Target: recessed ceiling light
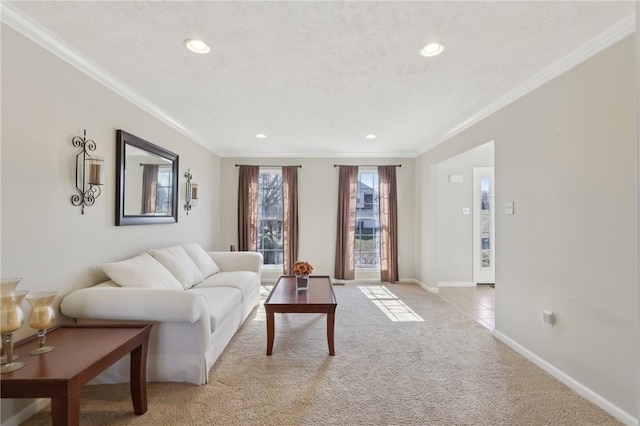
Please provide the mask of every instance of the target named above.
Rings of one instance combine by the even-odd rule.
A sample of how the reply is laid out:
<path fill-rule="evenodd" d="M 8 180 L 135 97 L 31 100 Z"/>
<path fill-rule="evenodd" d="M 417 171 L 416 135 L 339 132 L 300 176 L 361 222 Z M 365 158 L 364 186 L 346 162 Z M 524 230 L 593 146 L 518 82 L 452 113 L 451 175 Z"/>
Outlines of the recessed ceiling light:
<path fill-rule="evenodd" d="M 376 135 L 372 134 L 368 134 L 366 137 L 366 139 L 375 139 L 376 137 Z"/>
<path fill-rule="evenodd" d="M 256 134 L 255 137 L 258 138 L 264 138 L 268 137 L 264 134 L 260 133 L 261 134 Z"/>
<path fill-rule="evenodd" d="M 209 46 L 203 41 L 202 40 L 194 39 L 188 39 L 184 41 L 185 46 L 190 50 L 195 53 L 201 54 L 205 54 L 209 52 L 210 50 Z"/>
<path fill-rule="evenodd" d="M 444 48 L 444 45 L 440 43 L 434 42 L 435 43 L 430 43 L 423 47 L 420 51 L 421 56 L 430 57 L 438 55 L 443 52 Z"/>

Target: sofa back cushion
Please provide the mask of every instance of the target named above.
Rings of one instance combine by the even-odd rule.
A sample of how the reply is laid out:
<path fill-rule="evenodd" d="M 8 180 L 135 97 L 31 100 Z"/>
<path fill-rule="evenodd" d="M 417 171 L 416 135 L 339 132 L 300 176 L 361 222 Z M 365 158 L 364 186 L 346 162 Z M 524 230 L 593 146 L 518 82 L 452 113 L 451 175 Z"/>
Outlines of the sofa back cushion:
<path fill-rule="evenodd" d="M 187 253 L 182 246 L 174 246 L 165 248 L 149 250 L 149 254 L 169 270 L 180 283 L 185 290 L 203 281 L 204 277 L 200 270 Z"/>
<path fill-rule="evenodd" d="M 182 290 L 183 286 L 166 268 L 147 253 L 143 253 L 135 257 L 125 260 L 117 262 L 100 264 L 99 266 L 109 278 L 122 287 L 155 288 L 162 288 Z"/>
<path fill-rule="evenodd" d="M 182 246 L 186 252 L 203 274 L 203 278 L 206 278 L 220 271 L 220 269 L 211 257 L 198 243 L 193 243 Z"/>

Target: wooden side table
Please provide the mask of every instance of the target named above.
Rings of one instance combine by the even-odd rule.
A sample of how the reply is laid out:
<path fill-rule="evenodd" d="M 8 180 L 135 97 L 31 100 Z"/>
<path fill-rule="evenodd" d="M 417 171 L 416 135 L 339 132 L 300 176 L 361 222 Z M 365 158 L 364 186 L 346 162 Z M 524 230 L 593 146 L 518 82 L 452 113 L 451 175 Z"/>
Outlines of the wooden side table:
<path fill-rule="evenodd" d="M 146 366 L 149 335 L 153 324 L 149 323 L 137 324 L 107 324 L 93 325 L 63 324 L 46 333 L 47 344 L 55 347 L 54 351 L 41 355 L 31 356 L 27 353 L 37 345 L 35 336 L 17 342 L 14 351 L 26 365 L 22 369 L 0 375 L 1 398 L 52 398 L 52 425 L 79 425 L 80 409 L 80 390 L 86 383 L 127 354 L 131 353 L 131 375 L 130 386 L 135 415 L 141 415 L 147 411 L 146 377 Z"/>

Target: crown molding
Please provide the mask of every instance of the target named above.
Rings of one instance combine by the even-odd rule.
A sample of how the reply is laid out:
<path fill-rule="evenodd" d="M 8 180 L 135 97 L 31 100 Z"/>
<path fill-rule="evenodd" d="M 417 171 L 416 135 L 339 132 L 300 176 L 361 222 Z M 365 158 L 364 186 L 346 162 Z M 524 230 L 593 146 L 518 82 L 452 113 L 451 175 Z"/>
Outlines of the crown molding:
<path fill-rule="evenodd" d="M 636 29 L 636 18 L 635 13 L 628 16 L 607 30 L 582 45 L 572 52 L 516 87 L 436 139 L 426 148 L 417 150 L 418 155 L 420 155 L 491 115 L 518 99 L 522 97 L 571 69 L 628 36 L 634 33 Z"/>
<path fill-rule="evenodd" d="M 608 30 L 597 36 L 554 64 L 545 69 L 437 138 L 425 148 L 419 148 L 414 152 L 379 153 L 262 153 L 222 152 L 209 141 L 191 131 L 149 100 L 58 38 L 37 23 L 25 16 L 14 6 L 2 0 L 0 4 L 0 20 L 12 28 L 46 49 L 132 103 L 185 136 L 221 157 L 255 157 L 270 158 L 274 157 L 285 158 L 293 157 L 372 158 L 415 158 L 487 117 L 586 60 L 629 35 L 635 31 L 635 14 L 630 15 Z"/>
<path fill-rule="evenodd" d="M 97 81 L 106 87 L 180 133 L 214 153 L 219 154 L 209 141 L 194 133 L 161 109 L 149 100 L 82 54 L 54 35 L 40 25 L 24 15 L 12 4 L 2 1 L 0 5 L 0 20 L 23 35 Z"/>

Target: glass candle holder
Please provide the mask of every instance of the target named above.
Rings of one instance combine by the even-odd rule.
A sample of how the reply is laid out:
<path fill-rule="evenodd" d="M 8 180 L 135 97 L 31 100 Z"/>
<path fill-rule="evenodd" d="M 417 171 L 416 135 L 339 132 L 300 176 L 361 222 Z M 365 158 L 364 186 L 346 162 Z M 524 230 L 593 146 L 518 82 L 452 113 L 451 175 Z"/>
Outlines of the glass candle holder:
<path fill-rule="evenodd" d="M 2 278 L 0 281 L 0 296 L 5 296 L 10 295 L 15 293 L 17 285 L 21 282 L 21 278 L 17 277 L 11 278 Z M 7 364 L 6 345 L 2 344 L 2 347 L 0 353 L 0 364 Z M 11 362 L 19 357 L 13 354 Z"/>
<path fill-rule="evenodd" d="M 20 283 L 21 279 L 22 278 L 17 277 L 13 278 L 2 278 L 0 281 L 0 296 L 10 295 L 15 293 L 17 285 Z"/>
<path fill-rule="evenodd" d="M 38 338 L 38 348 L 29 352 L 30 355 L 37 355 L 44 354 L 53 350 L 54 346 L 45 346 L 46 329 L 52 325 L 55 319 L 55 311 L 52 304 L 57 292 L 50 291 L 48 292 L 38 292 L 27 295 L 27 299 L 31 307 L 31 313 L 29 319 L 29 326 L 34 329 L 38 330 L 37 334 Z"/>
<path fill-rule="evenodd" d="M 23 367 L 26 363 L 14 361 L 13 352 L 13 332 L 17 330 L 23 325 L 24 319 L 24 313 L 21 304 L 28 292 L 26 291 L 19 291 L 8 294 L 4 294 L 0 296 L 0 332 L 3 346 L 6 354 L 4 362 L 0 366 L 0 373 L 6 373 L 11 372 Z"/>
<path fill-rule="evenodd" d="M 102 157 L 92 157 L 86 159 L 87 165 L 87 170 L 86 174 L 87 178 L 87 182 L 91 185 L 103 185 L 104 181 L 104 161 Z"/>

